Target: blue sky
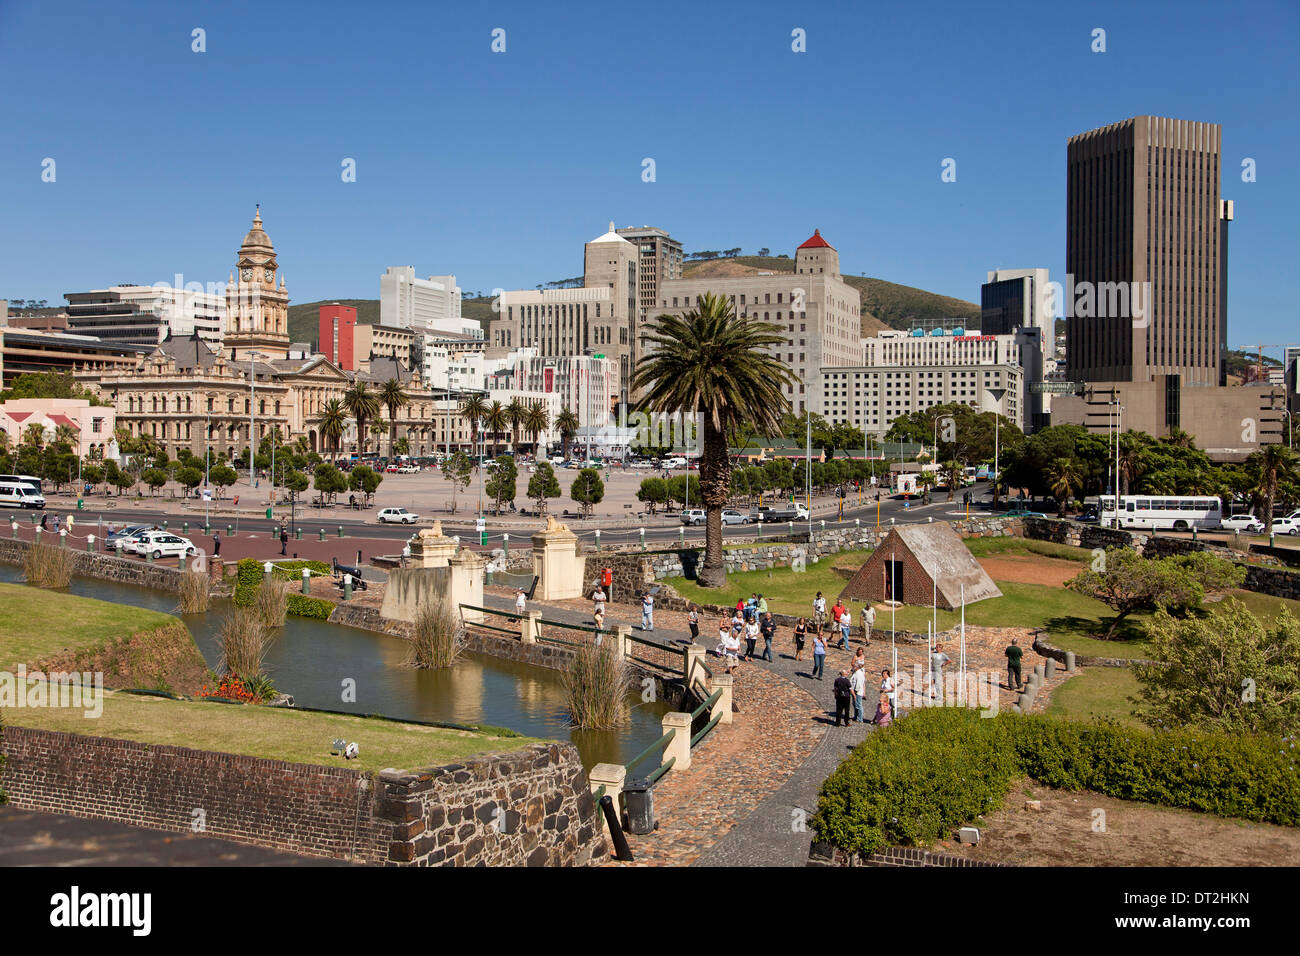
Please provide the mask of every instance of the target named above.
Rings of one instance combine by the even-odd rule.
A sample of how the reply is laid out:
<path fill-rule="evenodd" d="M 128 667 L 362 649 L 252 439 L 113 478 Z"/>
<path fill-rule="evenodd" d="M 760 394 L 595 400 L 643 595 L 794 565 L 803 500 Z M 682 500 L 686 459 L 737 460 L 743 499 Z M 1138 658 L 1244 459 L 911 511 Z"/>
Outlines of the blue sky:
<path fill-rule="evenodd" d="M 817 227 L 840 251 L 842 268 L 976 301 L 987 269 L 1046 265 L 1058 279 L 1065 266 L 1065 144 L 1069 135 L 1145 112 L 1223 124 L 1225 197 L 1235 200 L 1229 289 L 1231 344 L 1299 340 L 1296 291 L 1298 7 L 1293 3 L 732 4 L 534 3 L 0 2 L 0 296 L 62 300 L 62 293 L 126 282 L 224 281 L 258 201 L 294 301 L 376 296 L 385 266 L 413 264 L 418 274 L 456 273 L 464 289 L 521 288 L 582 273 L 582 244 L 616 223 L 665 227 L 690 250 L 734 248 L 789 253 Z M 956 159 L 957 182 L 940 182 L 941 161 Z M 341 182 L 342 159 L 356 159 L 357 182 Z M 506 30 L 506 53 L 491 52 L 492 29 Z M 806 30 L 807 53 L 791 52 L 793 29 Z M 1106 53 L 1091 53 L 1092 30 L 1106 30 Z M 1240 181 L 1245 156 L 1257 163 L 1257 182 Z M 206 30 L 206 53 L 191 51 L 193 29 Z M 41 182 L 42 160 L 55 159 L 56 182 Z M 656 182 L 641 181 L 645 157 L 655 160 Z"/>

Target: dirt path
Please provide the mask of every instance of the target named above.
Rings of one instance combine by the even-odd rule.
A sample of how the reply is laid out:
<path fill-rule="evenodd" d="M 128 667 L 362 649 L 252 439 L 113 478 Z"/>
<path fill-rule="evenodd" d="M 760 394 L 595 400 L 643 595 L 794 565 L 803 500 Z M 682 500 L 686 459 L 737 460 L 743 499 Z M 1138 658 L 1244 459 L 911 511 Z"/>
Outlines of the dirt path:
<path fill-rule="evenodd" d="M 1002 556 L 981 558 L 979 562 L 993 580 L 1061 587 L 1068 580 L 1075 577 L 1083 567 L 1077 562 L 1035 555 L 1031 556 Z"/>
<path fill-rule="evenodd" d="M 944 840 L 933 847 L 936 851 L 988 861 L 1037 866 L 1294 866 L 1300 859 L 1300 829 L 1230 819 L 1116 799 L 1089 792 L 1072 793 L 1027 782 L 1014 785 L 1002 809 L 986 816 L 980 844 L 971 847 Z M 1027 790 L 1042 803 L 1042 811 L 1026 810 Z"/>

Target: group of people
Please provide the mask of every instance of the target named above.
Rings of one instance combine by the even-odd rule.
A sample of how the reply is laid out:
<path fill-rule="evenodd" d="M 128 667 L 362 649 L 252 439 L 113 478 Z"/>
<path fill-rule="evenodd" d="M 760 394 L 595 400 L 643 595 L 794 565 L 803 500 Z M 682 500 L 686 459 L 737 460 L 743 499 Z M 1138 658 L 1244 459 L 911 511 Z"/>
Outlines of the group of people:
<path fill-rule="evenodd" d="M 848 669 L 841 670 L 833 685 L 836 708 L 835 721 L 836 726 L 848 726 L 851 721 L 859 723 L 866 722 L 866 698 L 868 684 L 865 655 L 860 647 Z M 896 691 L 891 671 L 886 668 L 881 671 L 876 708 L 870 722 L 878 726 L 887 726 L 892 723 L 896 702 Z M 853 710 L 850 719 L 850 706 Z"/>
<path fill-rule="evenodd" d="M 753 661 L 759 638 L 765 643 L 759 658 L 769 662 L 774 660 L 772 645 L 776 635 L 776 626 L 763 595 L 754 592 L 748 600 L 739 599 L 731 617 L 722 619 L 718 626 L 718 641 L 714 652 L 726 660 L 728 674 L 740 660 Z M 698 614 L 693 605 L 687 610 L 693 638 L 698 637 Z M 743 655 L 741 651 L 742 638 L 745 644 Z"/>

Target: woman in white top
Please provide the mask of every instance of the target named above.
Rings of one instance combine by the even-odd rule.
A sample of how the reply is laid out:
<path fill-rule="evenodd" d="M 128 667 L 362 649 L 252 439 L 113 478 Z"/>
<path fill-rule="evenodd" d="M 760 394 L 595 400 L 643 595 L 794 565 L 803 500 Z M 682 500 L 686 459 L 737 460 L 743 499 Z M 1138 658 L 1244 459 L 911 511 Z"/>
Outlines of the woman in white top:
<path fill-rule="evenodd" d="M 732 629 L 730 621 L 724 618 L 719 624 L 718 629 L 718 642 L 715 648 L 715 653 L 720 657 L 725 657 L 728 640 L 732 633 Z"/>
<path fill-rule="evenodd" d="M 735 631 L 729 631 L 725 641 L 725 656 L 727 664 L 727 672 L 730 673 L 733 666 L 737 664 L 739 659 L 740 643 L 740 639 L 738 635 Z"/>
<path fill-rule="evenodd" d="M 891 712 L 896 711 L 897 703 L 894 683 L 890 669 L 884 669 L 882 672 L 882 678 L 880 686 L 880 692 L 888 696 L 890 703 Z"/>

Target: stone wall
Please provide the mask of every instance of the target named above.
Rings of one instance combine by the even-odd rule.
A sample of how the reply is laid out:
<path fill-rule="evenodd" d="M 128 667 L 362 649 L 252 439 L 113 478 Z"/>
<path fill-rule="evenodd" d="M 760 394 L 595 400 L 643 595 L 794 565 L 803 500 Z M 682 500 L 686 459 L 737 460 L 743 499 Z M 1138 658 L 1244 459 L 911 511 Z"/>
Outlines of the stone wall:
<path fill-rule="evenodd" d="M 238 755 L 6 726 L 3 741 L 6 790 L 15 806 L 113 820 L 147 828 L 189 833 L 201 809 L 206 835 L 299 853 L 371 864 L 414 865 L 584 865 L 605 855 L 603 836 L 576 748 L 566 744 L 536 745 L 516 752 L 470 757 L 462 763 L 420 771 L 385 770 L 376 775 L 347 768 L 298 764 Z"/>
<path fill-rule="evenodd" d="M 90 552 L 68 548 L 74 554 L 73 569 L 74 575 L 147 587 L 174 592 L 179 590 L 181 575 L 176 559 L 155 563 L 98 552 Z M 22 566 L 32 543 L 21 539 L 0 538 L 0 563 Z M 57 546 L 57 535 L 53 543 Z"/>
<path fill-rule="evenodd" d="M 864 857 L 860 854 L 844 850 L 825 841 L 818 841 L 811 844 L 807 866 L 813 867 L 874 867 L 881 866 L 904 867 L 996 867 L 1014 866 L 1012 864 L 972 859 L 956 855 L 939 853 L 915 847 L 891 846 Z"/>

